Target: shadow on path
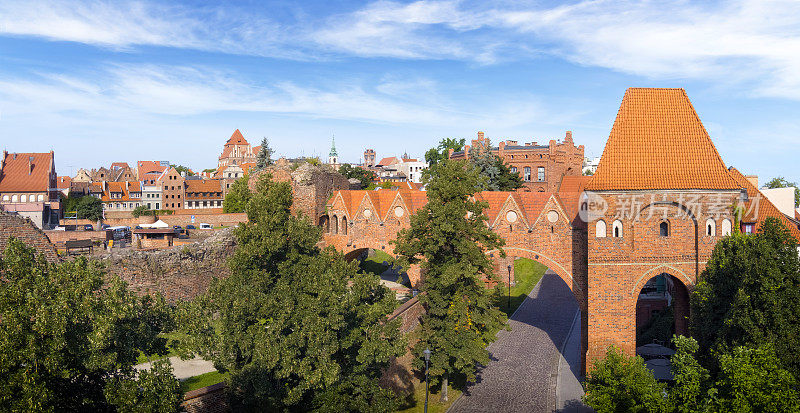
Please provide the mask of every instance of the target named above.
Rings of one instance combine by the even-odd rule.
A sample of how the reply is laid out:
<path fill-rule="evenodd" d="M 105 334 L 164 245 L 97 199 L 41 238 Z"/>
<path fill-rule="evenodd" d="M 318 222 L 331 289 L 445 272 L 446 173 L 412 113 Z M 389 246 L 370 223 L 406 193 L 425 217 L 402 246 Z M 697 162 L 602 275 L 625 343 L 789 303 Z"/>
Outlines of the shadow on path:
<path fill-rule="evenodd" d="M 491 363 L 480 371 L 475 383 L 469 386 L 463 396 L 452 405 L 449 412 L 551 412 L 556 410 L 556 387 L 559 370 L 560 352 L 573 326 L 578 307 L 572 292 L 560 277 L 548 270 L 510 319 L 509 324 L 512 330 L 499 332 L 496 340 L 489 348 Z M 580 328 L 578 328 L 578 342 L 580 342 Z"/>

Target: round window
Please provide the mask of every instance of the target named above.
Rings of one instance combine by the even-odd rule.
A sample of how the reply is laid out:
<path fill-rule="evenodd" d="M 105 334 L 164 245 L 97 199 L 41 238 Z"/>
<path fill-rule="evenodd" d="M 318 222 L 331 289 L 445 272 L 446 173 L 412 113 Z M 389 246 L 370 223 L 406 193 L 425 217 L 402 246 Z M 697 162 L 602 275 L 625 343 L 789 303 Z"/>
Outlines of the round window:
<path fill-rule="evenodd" d="M 554 210 L 550 210 L 547 214 L 547 218 L 549 222 L 554 223 L 558 221 L 559 216 L 558 212 Z"/>
<path fill-rule="evenodd" d="M 370 218 L 372 214 L 371 210 L 367 209 L 365 209 L 363 213 L 364 217 L 366 218 Z"/>
<path fill-rule="evenodd" d="M 404 209 L 401 207 L 399 206 L 394 209 L 394 212 L 397 218 L 402 217 L 404 214 Z"/>
<path fill-rule="evenodd" d="M 514 211 L 508 211 L 506 215 L 506 218 L 508 222 L 513 223 L 517 221 L 517 213 Z"/>

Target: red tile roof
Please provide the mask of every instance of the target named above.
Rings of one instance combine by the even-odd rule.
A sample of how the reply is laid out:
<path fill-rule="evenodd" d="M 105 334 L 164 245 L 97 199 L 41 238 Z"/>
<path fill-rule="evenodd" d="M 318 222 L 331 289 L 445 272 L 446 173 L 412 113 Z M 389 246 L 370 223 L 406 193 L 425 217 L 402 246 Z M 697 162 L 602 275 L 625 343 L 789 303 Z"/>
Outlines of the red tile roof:
<path fill-rule="evenodd" d="M 132 181 L 126 182 L 106 182 L 106 187 L 102 194 L 101 200 L 104 202 L 118 202 L 141 201 L 141 197 L 135 198 L 130 197 L 130 192 L 141 192 L 141 186 L 139 181 Z M 122 198 L 111 198 L 110 193 L 122 193 Z"/>
<path fill-rule="evenodd" d="M 57 179 L 57 188 L 60 189 L 66 189 L 71 187 L 71 184 L 72 178 L 68 176 L 58 176 Z"/>
<path fill-rule="evenodd" d="M 225 146 L 232 145 L 248 145 L 248 143 L 238 129 L 236 129 L 226 143 Z"/>
<path fill-rule="evenodd" d="M 137 169 L 138 177 L 141 181 L 145 179 L 145 175 L 150 174 L 156 174 L 160 175 L 167 167 L 161 164 L 157 161 L 137 161 Z M 150 179 L 156 179 L 157 175 L 156 178 L 147 178 Z"/>
<path fill-rule="evenodd" d="M 625 94 L 596 172 L 588 186 L 588 190 L 720 189 L 738 189 L 739 187 L 731 177 L 684 90 L 680 89 L 629 88 Z"/>
<path fill-rule="evenodd" d="M 485 191 L 474 194 L 477 201 L 483 201 L 488 203 L 488 208 L 484 212 L 488 219 L 490 225 L 494 222 L 506 201 L 511 194 L 510 192 L 502 192 Z"/>
<path fill-rule="evenodd" d="M 583 222 L 580 220 L 576 221 L 580 210 L 581 195 L 588 184 L 592 180 L 592 176 L 569 176 L 565 175 L 562 179 L 557 195 L 560 200 L 569 219 L 575 224 L 578 222 Z"/>
<path fill-rule="evenodd" d="M 185 182 L 185 187 L 186 197 L 190 198 L 189 192 L 190 193 L 217 192 L 222 192 L 222 187 L 220 179 L 186 179 Z"/>
<path fill-rule="evenodd" d="M 554 194 L 547 192 L 515 192 L 514 196 L 518 204 L 522 210 L 529 225 L 533 225 L 541 214 L 547 202 L 552 196 Z"/>
<path fill-rule="evenodd" d="M 382 158 L 378 163 L 377 165 L 387 166 L 395 163 L 399 162 L 398 158 L 396 157 L 388 157 L 386 158 Z"/>
<path fill-rule="evenodd" d="M 789 228 L 790 232 L 799 243 L 800 241 L 800 229 L 773 205 L 767 197 L 762 194 L 742 173 L 732 166 L 729 171 L 733 179 L 743 188 L 747 191 L 749 200 L 743 204 L 744 214 L 741 219 L 743 223 L 756 223 L 756 230 L 759 230 L 766 218 L 771 217 L 778 218 L 783 224 Z"/>
<path fill-rule="evenodd" d="M 48 153 L 10 153 L 4 152 L 2 167 L 0 170 L 0 192 L 47 192 L 51 186 L 51 182 L 50 178 L 54 168 L 54 154 L 52 151 Z"/>

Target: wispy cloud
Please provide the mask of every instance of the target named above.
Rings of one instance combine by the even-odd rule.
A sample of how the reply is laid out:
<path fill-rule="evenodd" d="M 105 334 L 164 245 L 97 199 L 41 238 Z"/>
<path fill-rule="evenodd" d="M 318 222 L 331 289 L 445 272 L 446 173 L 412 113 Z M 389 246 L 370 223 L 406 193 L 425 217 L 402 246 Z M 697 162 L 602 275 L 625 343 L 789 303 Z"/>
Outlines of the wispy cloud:
<path fill-rule="evenodd" d="M 800 2 L 789 0 L 741 0 L 726 2 L 587 0 L 545 8 L 538 2 L 475 2 L 463 0 L 377 1 L 353 11 L 329 15 L 302 14 L 277 19 L 268 6 L 258 10 L 241 10 L 234 7 L 190 7 L 142 2 L 41 0 L 37 1 L 6 0 L 0 3 L 0 34 L 79 42 L 128 51 L 139 46 L 162 46 L 305 60 L 339 58 L 349 56 L 422 60 L 456 60 L 484 65 L 533 59 L 542 54 L 560 57 L 581 65 L 605 68 L 655 79 L 696 79 L 743 90 L 745 94 L 800 99 Z"/>
<path fill-rule="evenodd" d="M 388 76 L 375 85 L 359 80 L 341 80 L 318 86 L 282 80 L 267 84 L 252 82 L 230 73 L 205 67 L 146 65 L 111 65 L 104 69 L 84 75 L 42 74 L 36 79 L 0 78 L 0 106 L 6 114 L 84 113 L 94 117 L 123 117 L 133 114 L 187 116 L 229 111 L 275 113 L 321 118 L 370 122 L 427 125 L 457 124 L 467 122 L 501 122 L 512 126 L 553 118 L 543 108 L 535 95 L 520 96 L 519 101 L 508 101 L 498 104 L 467 105 L 451 100 L 444 94 L 430 93 L 438 89 L 434 80 Z"/>

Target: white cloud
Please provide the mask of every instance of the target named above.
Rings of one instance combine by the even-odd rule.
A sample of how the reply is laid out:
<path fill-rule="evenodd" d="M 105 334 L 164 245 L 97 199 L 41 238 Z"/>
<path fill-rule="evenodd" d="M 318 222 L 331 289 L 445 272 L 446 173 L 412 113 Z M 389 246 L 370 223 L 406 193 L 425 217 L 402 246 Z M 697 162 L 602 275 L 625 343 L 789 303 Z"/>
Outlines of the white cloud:
<path fill-rule="evenodd" d="M 142 65 L 111 65 L 104 70 L 89 73 L 85 77 L 43 74 L 37 79 L 0 78 L 0 107 L 7 115 L 81 113 L 90 117 L 107 118 L 148 115 L 188 116 L 231 111 L 289 114 L 308 117 L 384 123 L 430 125 L 477 123 L 501 123 L 513 126 L 553 118 L 542 109 L 536 96 L 520 96 L 518 101 L 506 101 L 498 105 L 479 102 L 468 104 L 453 101 L 439 92 L 436 83 L 429 79 L 388 76 L 380 83 L 371 85 L 359 80 L 330 81 L 324 86 L 315 86 L 287 81 L 259 84 L 222 71 L 201 67 Z"/>

